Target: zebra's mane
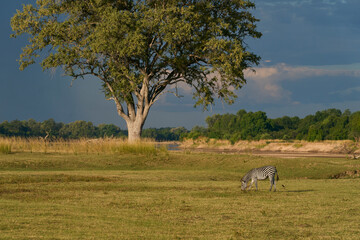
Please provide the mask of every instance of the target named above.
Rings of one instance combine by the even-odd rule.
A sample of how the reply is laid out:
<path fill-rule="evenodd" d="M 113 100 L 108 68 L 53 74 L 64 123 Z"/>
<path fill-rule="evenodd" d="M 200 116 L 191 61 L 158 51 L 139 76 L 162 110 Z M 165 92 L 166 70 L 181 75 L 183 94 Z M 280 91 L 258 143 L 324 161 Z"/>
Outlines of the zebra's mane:
<path fill-rule="evenodd" d="M 251 178 L 252 172 L 256 169 L 251 169 L 247 174 L 243 176 L 242 181 L 248 182 Z"/>

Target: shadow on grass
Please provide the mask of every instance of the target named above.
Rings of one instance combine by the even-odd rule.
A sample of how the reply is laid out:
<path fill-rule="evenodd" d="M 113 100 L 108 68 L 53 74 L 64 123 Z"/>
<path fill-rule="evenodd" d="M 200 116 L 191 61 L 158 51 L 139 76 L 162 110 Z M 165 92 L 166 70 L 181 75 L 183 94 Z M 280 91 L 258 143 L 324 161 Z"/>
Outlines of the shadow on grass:
<path fill-rule="evenodd" d="M 310 189 L 308 190 L 282 190 L 282 192 L 299 192 L 297 193 L 306 192 L 314 192 L 315 190 Z"/>
<path fill-rule="evenodd" d="M 284 190 L 280 190 L 273 192 L 275 191 L 270 191 L 274 193 L 279 192 L 285 192 L 292 193 L 290 192 L 297 193 L 308 192 L 312 192 L 316 191 L 312 189 L 298 190 L 290 190 L 282 189 Z M 271 192 L 267 190 L 249 190 L 247 191 L 240 191 L 243 193 L 249 193 L 264 192 Z"/>

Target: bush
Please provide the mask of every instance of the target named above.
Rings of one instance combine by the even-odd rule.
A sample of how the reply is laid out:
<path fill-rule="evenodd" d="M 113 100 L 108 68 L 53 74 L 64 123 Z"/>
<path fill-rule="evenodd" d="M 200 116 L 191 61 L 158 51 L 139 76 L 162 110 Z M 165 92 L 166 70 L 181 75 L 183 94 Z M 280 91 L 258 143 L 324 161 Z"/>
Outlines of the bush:
<path fill-rule="evenodd" d="M 272 139 L 272 136 L 268 133 L 264 133 L 260 135 L 260 140 L 265 140 Z"/>

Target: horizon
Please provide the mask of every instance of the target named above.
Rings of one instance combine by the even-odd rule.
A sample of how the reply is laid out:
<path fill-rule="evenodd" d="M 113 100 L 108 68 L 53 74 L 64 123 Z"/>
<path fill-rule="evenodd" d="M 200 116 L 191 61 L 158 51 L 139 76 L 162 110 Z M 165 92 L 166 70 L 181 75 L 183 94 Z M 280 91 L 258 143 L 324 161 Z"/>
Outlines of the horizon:
<path fill-rule="evenodd" d="M 56 119 L 52 118 L 46 119 L 42 121 L 38 121 L 35 119 L 31 118 L 29 119 L 15 119 L 10 121 L 6 120 L 0 122 L 0 125 L 4 123 L 5 122 L 20 121 L 20 122 L 25 121 L 33 120 L 39 123 L 50 120 L 54 120 L 55 123 L 59 123 L 68 124 L 80 121 L 85 121 L 85 122 L 93 124 L 93 126 L 97 127 L 102 124 L 109 125 L 113 124 L 117 127 L 119 127 L 121 131 L 123 131 L 127 132 L 127 128 L 121 128 L 120 126 L 113 123 L 94 123 L 90 121 L 82 120 L 76 120 L 71 122 L 67 122 L 57 121 Z M 194 125 L 191 129 L 187 128 L 184 126 L 175 126 L 155 127 L 145 127 L 142 129 L 163 129 L 168 128 L 173 129 L 178 128 L 182 128 L 182 127 L 189 131 L 190 131 L 195 127 L 208 127 L 204 118 L 204 125 Z M 266 112 L 264 112 L 266 116 L 267 118 L 272 120 L 280 118 L 287 117 L 293 118 L 297 117 L 301 120 L 309 116 L 314 116 L 318 112 L 322 112 L 333 109 L 335 108 L 329 108 L 331 109 L 327 109 L 319 110 L 314 113 L 306 115 L 302 117 L 298 116 L 290 116 L 286 115 L 279 117 L 277 117 L 273 118 L 268 116 Z M 251 113 L 262 112 L 264 111 L 246 111 L 245 109 L 239 109 L 237 112 L 233 113 L 229 113 L 219 114 L 220 115 L 231 114 L 236 115 L 238 111 L 240 111 L 245 110 L 247 114 L 248 113 Z M 350 111 L 351 114 L 358 112 L 360 112 L 360 110 L 358 111 L 352 111 L 348 109 L 346 109 L 343 111 L 339 109 L 334 109 L 341 111 L 341 114 L 343 114 L 347 111 Z M 209 117 L 216 115 L 216 114 L 212 115 L 209 115 Z"/>

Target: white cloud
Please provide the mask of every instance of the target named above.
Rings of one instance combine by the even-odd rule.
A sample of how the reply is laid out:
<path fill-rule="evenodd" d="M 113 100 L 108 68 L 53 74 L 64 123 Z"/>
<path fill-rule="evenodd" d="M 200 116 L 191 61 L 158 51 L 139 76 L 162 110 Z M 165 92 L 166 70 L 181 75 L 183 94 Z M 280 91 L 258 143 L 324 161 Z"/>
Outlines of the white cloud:
<path fill-rule="evenodd" d="M 340 75 L 360 77 L 360 70 L 352 69 L 341 68 L 337 66 L 332 69 L 331 66 L 320 66 L 316 67 L 300 66 L 290 66 L 286 64 L 282 63 L 269 67 L 260 67 L 254 68 L 255 72 L 249 70 L 246 73 L 247 78 L 257 81 L 270 80 L 277 81 L 290 80 L 294 80 L 301 79 L 307 77 L 332 76 L 342 76 Z"/>
<path fill-rule="evenodd" d="M 334 77 L 335 76 L 345 76 L 360 77 L 360 71 L 355 68 L 347 66 L 336 66 L 332 69 L 331 66 L 320 66 L 316 67 L 302 66 L 290 66 L 283 63 L 268 67 L 260 67 L 254 68 L 255 72 L 249 70 L 245 73 L 248 80 L 248 85 L 247 92 L 244 97 L 252 99 L 259 103 L 261 102 L 276 101 L 276 102 L 283 101 L 290 103 L 292 103 L 291 98 L 291 92 L 283 88 L 281 83 L 285 81 L 295 81 L 307 78 L 314 78 L 324 76 Z M 360 89 L 349 89 L 341 94 L 349 94 Z"/>

